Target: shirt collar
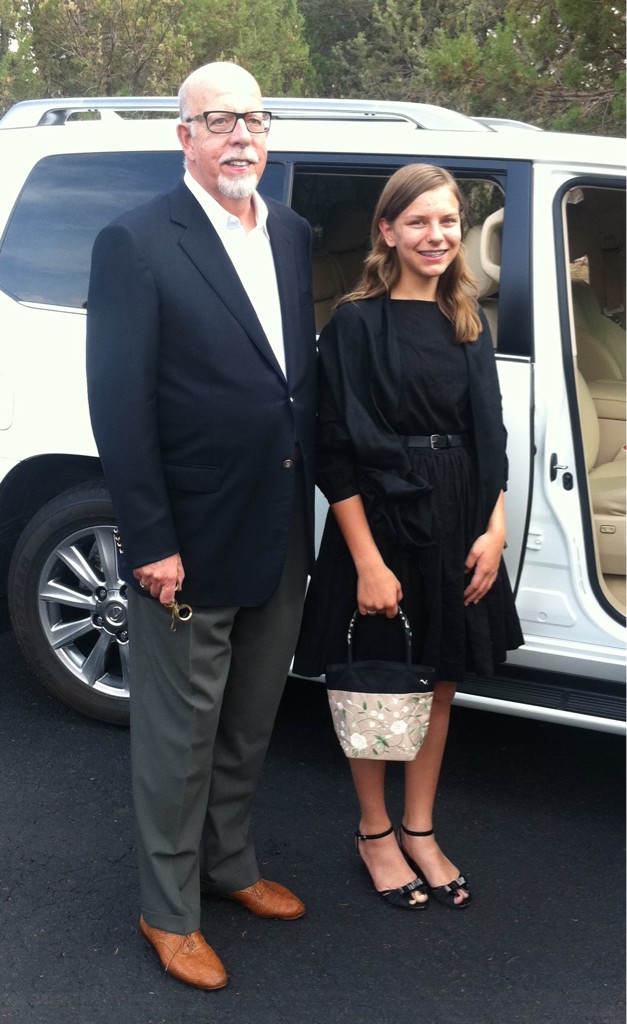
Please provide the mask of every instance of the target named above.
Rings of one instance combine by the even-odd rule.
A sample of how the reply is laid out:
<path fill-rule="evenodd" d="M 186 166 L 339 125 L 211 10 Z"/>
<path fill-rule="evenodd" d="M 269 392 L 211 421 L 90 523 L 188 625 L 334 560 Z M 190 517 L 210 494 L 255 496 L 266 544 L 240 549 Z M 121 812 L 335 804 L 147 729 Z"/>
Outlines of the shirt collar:
<path fill-rule="evenodd" d="M 230 213 L 206 191 L 187 169 L 184 174 L 184 182 L 201 206 L 219 235 L 223 236 L 228 232 L 241 228 L 241 222 L 237 217 Z M 256 228 L 269 238 L 267 224 L 268 210 L 267 206 L 256 190 L 252 196 L 256 219 Z"/>

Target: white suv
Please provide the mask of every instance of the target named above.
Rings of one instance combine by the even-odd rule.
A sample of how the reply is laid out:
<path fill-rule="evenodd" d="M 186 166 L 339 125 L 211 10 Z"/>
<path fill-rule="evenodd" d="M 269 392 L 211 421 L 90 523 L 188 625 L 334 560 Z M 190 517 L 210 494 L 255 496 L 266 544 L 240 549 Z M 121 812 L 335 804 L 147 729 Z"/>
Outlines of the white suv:
<path fill-rule="evenodd" d="M 466 200 L 466 246 L 480 287 L 480 300 L 492 324 L 509 438 L 508 544 L 506 559 L 526 640 L 493 680 L 469 677 L 457 699 L 461 704 L 617 732 L 625 729 L 625 145 L 620 140 L 554 135 L 503 122 L 471 119 L 441 108 L 410 104 L 268 99 L 265 106 L 275 114 L 261 191 L 290 204 L 311 222 L 315 233 L 314 286 L 319 329 L 326 320 L 337 297 L 352 286 L 363 262 L 371 213 L 384 182 L 399 165 L 420 160 L 444 165 L 456 175 Z M 129 689 L 125 592 L 117 571 L 115 524 L 89 425 L 84 372 L 85 307 L 92 242 L 100 227 L 124 210 L 173 185 L 182 173 L 182 157 L 174 131 L 175 99 L 108 99 L 31 101 L 14 106 L 0 122 L 0 485 L 0 585 L 7 591 L 13 628 L 26 657 L 50 689 L 75 708 L 107 721 L 126 721 Z"/>

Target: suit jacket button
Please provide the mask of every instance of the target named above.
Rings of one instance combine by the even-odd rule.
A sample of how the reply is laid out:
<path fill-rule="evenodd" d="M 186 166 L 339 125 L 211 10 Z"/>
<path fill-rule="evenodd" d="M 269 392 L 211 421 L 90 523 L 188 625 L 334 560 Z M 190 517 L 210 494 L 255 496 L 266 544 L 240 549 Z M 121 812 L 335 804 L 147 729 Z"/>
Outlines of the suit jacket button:
<path fill-rule="evenodd" d="M 286 469 L 290 469 L 294 467 L 294 460 L 289 458 L 284 460 L 282 464 L 282 468 Z"/>

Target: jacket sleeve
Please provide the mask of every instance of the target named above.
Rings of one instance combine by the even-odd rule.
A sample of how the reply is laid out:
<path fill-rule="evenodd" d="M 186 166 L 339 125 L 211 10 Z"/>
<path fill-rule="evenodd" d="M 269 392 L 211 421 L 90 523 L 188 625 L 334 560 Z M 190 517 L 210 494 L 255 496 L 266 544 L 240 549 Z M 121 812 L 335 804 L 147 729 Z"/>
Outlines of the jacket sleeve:
<path fill-rule="evenodd" d="M 105 477 L 110 491 L 124 549 L 124 562 L 131 567 L 147 564 L 176 553 L 179 547 L 167 496 L 162 466 L 158 430 L 157 399 L 157 373 L 159 342 L 159 305 L 155 282 L 135 236 L 127 226 L 118 223 L 109 226 L 100 233 L 94 245 L 87 309 L 87 379 L 91 422 Z"/>

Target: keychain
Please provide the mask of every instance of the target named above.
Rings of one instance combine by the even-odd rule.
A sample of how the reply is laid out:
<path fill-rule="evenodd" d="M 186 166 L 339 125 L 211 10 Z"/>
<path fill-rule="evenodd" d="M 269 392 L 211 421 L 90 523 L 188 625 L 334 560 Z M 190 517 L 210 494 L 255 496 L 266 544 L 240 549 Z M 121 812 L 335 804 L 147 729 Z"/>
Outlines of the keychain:
<path fill-rule="evenodd" d="M 192 618 L 193 612 L 192 607 L 188 604 L 179 604 L 175 598 L 165 606 L 171 613 L 172 618 L 171 622 L 170 631 L 175 633 L 178 622 L 187 622 Z M 180 588 L 177 584 L 177 590 Z"/>

